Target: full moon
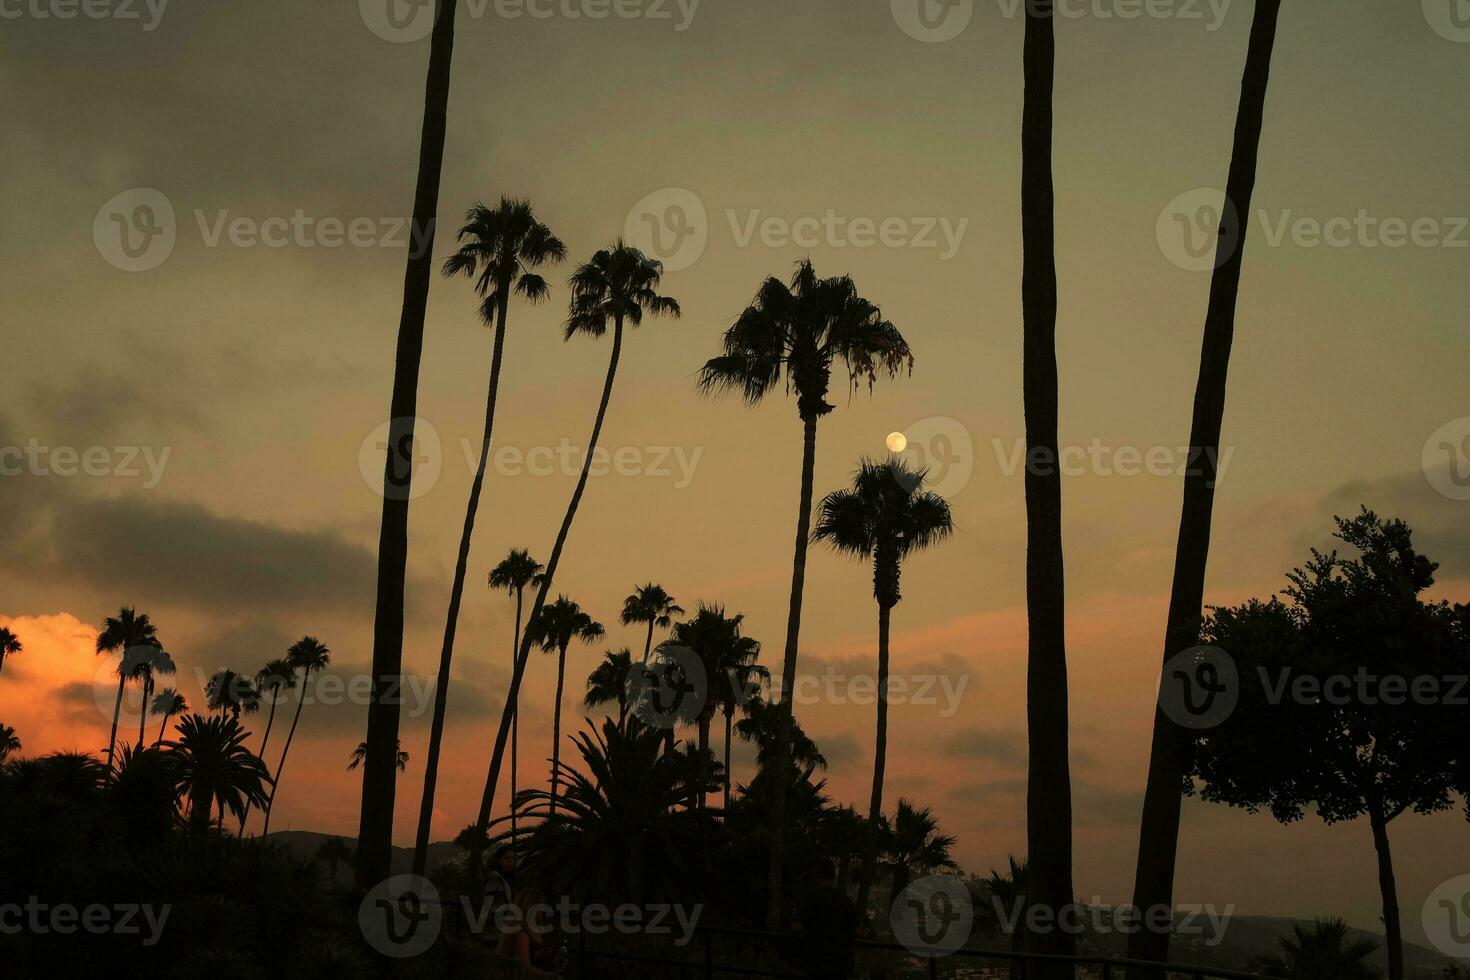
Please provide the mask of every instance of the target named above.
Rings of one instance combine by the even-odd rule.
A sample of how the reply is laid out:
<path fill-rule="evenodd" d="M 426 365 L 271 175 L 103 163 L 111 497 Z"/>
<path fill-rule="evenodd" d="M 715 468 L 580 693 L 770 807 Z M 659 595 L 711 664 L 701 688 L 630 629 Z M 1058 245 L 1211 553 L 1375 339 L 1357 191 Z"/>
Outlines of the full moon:
<path fill-rule="evenodd" d="M 908 441 L 903 432 L 893 432 L 888 435 L 886 439 L 887 448 L 894 453 L 901 453 L 907 448 Z"/>

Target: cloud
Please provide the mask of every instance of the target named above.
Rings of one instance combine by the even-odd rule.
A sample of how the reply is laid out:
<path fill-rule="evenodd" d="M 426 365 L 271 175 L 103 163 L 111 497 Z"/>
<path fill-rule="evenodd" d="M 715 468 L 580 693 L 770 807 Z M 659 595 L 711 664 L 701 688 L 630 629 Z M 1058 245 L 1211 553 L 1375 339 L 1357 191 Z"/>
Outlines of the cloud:
<path fill-rule="evenodd" d="M 945 755 L 953 757 L 1011 763 L 1024 761 L 1026 754 L 1022 733 L 1006 729 L 972 726 L 963 729 L 945 739 L 941 747 Z"/>

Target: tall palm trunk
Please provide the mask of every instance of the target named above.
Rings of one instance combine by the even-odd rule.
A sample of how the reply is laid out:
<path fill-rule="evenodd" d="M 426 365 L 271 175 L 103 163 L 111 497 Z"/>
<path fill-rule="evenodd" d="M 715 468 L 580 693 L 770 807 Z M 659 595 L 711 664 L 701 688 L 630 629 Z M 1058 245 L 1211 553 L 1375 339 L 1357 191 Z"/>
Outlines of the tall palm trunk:
<path fill-rule="evenodd" d="M 263 736 L 258 758 L 264 761 L 276 711 L 279 688 L 272 695 L 271 706 L 268 716 L 268 722 Z M 240 834 L 243 836 L 248 817 L 252 811 L 252 805 L 248 799 L 244 806 L 240 822 Z"/>
<path fill-rule="evenodd" d="M 1371 828 L 1377 860 L 1389 970 L 1389 980 L 1404 980 L 1404 959 L 1401 920 L 1387 826 L 1392 817 L 1384 813 L 1381 801 L 1370 800 L 1368 808 Z"/>
<path fill-rule="evenodd" d="M 803 449 L 799 509 L 796 533 L 786 641 L 783 653 L 782 688 L 777 719 L 770 825 L 771 849 L 768 872 L 768 904 L 766 912 L 767 928 L 773 930 L 780 928 L 782 905 L 782 881 L 787 784 L 793 715 L 793 706 L 807 551 L 810 535 L 818 413 L 811 408 L 801 412 L 803 423 Z"/>
<path fill-rule="evenodd" d="M 356 887 L 364 892 L 390 875 L 400 707 L 397 695 L 401 682 L 409 503 L 417 393 L 427 301 L 432 274 L 433 251 L 446 129 L 457 0 L 437 0 L 435 25 L 432 32 L 412 229 L 423 238 L 410 252 L 406 266 L 390 410 L 389 448 L 386 454 L 373 646 L 373 680 L 369 705 L 356 867 Z"/>
<path fill-rule="evenodd" d="M 112 769 L 120 717 L 120 713 L 124 692 L 124 688 L 127 678 L 120 675 L 108 748 L 107 765 L 109 773 Z"/>
<path fill-rule="evenodd" d="M 565 665 L 567 645 L 560 645 L 558 653 L 558 667 L 553 724 L 549 810 L 552 817 L 555 815 L 559 774 L 560 729 L 564 688 Z"/>
<path fill-rule="evenodd" d="M 163 720 L 160 726 L 158 737 L 155 742 L 155 746 L 160 745 L 167 728 L 168 722 L 172 715 L 172 711 L 165 712 Z"/>
<path fill-rule="evenodd" d="M 512 699 L 511 704 L 512 719 L 510 753 L 511 825 L 513 842 L 517 839 L 518 821 L 515 801 L 518 790 L 518 729 L 519 725 L 518 704 Z M 517 652 L 521 638 L 523 587 L 518 587 L 516 594 L 516 609 L 515 630 L 513 641 L 511 667 L 514 674 Z"/>
<path fill-rule="evenodd" d="M 1071 793 L 1068 748 L 1068 694 L 1064 620 L 1065 604 L 1061 515 L 1062 499 L 1058 454 L 1058 382 L 1055 339 L 1057 311 L 1052 150 L 1055 45 L 1052 0 L 1031 0 L 1026 6 L 1022 148 L 1023 304 L 1024 336 L 1023 393 L 1028 459 L 1046 461 L 1026 469 L 1028 654 L 1027 703 L 1029 756 L 1027 826 L 1031 867 L 1030 903 L 1061 916 L 1073 902 Z M 1028 940 L 1036 953 L 1068 955 L 1075 951 L 1074 936 L 1063 929 L 1039 930 Z M 1073 977 L 1073 966 L 1062 962 L 1039 961 L 1035 972 L 1039 980 Z"/>
<path fill-rule="evenodd" d="M 506 327 L 509 287 L 503 282 L 497 290 L 497 314 L 480 456 L 472 483 L 462 531 L 444 632 L 416 839 L 412 873 L 422 876 L 426 869 L 427 853 L 437 782 L 437 773 L 444 728 L 451 666 L 458 619 L 464 588 L 473 532 L 491 446 Z"/>
<path fill-rule="evenodd" d="M 265 814 L 261 837 L 267 836 L 273 809 L 274 798 L 278 789 L 283 768 L 291 746 L 304 704 L 306 690 L 309 684 L 310 670 L 303 671 L 302 695 L 298 702 L 277 769 L 270 790 L 270 794 L 265 807 Z"/>
<path fill-rule="evenodd" d="M 650 618 L 648 622 L 648 626 L 645 647 L 645 651 L 643 657 L 643 665 L 647 665 L 651 652 L 654 627 L 654 619 Z"/>
<path fill-rule="evenodd" d="M 723 761 L 724 765 L 723 792 L 723 807 L 727 820 L 730 806 L 732 779 L 732 743 L 733 709 L 727 708 L 724 713 L 725 728 L 724 735 L 724 750 Z"/>
<path fill-rule="evenodd" d="M 1217 256 L 1205 323 L 1201 362 L 1194 404 L 1190 446 L 1164 650 L 1164 661 L 1198 643 L 1211 529 L 1217 465 L 1238 294 L 1264 118 L 1264 109 L 1281 0 L 1257 0 L 1244 73 L 1221 226 L 1226 231 L 1225 213 L 1233 209 L 1237 226 L 1233 249 L 1224 257 Z M 1171 908 L 1181 809 L 1180 787 L 1185 764 L 1184 734 L 1156 707 L 1141 825 L 1133 905 L 1146 913 L 1156 907 Z M 1169 958 L 1169 932 L 1142 929 L 1129 936 L 1129 958 L 1162 962 Z M 1160 976 L 1159 971 L 1129 970 L 1131 980 Z"/>
<path fill-rule="evenodd" d="M 696 772 L 697 788 L 696 801 L 699 809 L 705 809 L 707 800 L 707 788 L 709 780 L 709 755 L 710 733 L 713 713 L 711 709 L 701 712 L 697 722 L 698 740 L 698 756 L 696 762 Z"/>
<path fill-rule="evenodd" d="M 878 690 L 874 765 L 867 832 L 865 836 L 864 850 L 858 894 L 857 905 L 860 915 L 865 915 L 876 869 L 878 844 L 878 821 L 882 814 L 883 787 L 886 769 L 887 728 L 891 605 L 879 601 L 877 682 Z"/>
<path fill-rule="evenodd" d="M 615 319 L 613 344 L 603 391 L 578 481 L 557 536 L 529 617 L 527 622 L 535 622 L 543 609 L 573 522 L 587 485 L 591 463 L 603 426 L 620 359 L 624 324 L 620 314 Z M 471 867 L 478 867 L 504 755 L 512 718 L 515 714 L 520 687 L 530 654 L 532 635 L 527 630 L 521 639 L 491 760 L 476 824 Z"/>
<path fill-rule="evenodd" d="M 154 684 L 151 672 L 146 672 L 142 679 L 143 696 L 140 708 L 139 729 L 137 747 L 140 751 L 144 744 L 146 736 L 145 732 L 147 711 L 151 700 Z"/>

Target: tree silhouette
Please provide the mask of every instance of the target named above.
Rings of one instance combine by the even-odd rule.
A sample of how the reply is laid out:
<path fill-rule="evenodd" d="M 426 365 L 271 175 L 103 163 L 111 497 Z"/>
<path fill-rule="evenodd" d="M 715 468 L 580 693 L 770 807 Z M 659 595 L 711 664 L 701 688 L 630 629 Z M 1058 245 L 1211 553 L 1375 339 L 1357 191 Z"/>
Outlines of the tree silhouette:
<path fill-rule="evenodd" d="M 545 300 L 551 292 L 545 280 L 532 270 L 565 259 L 566 247 L 536 217 L 529 202 L 503 197 L 494 209 L 478 202 L 470 208 L 458 236 L 460 247 L 444 264 L 444 276 L 464 275 L 472 279 L 482 299 L 481 319 L 495 328 L 482 441 L 462 527 L 439 664 L 414 857 L 415 873 L 422 874 L 426 863 L 456 633 L 473 532 L 491 446 L 502 363 L 509 301 L 512 292 L 533 303 Z"/>
<path fill-rule="evenodd" d="M 433 255 L 446 131 L 457 0 L 435 0 L 413 216 L 413 230 L 420 239 L 409 253 L 405 273 L 389 415 L 389 436 L 385 458 L 383 506 L 380 530 L 370 698 L 366 740 L 369 745 L 361 796 L 356 884 L 364 892 L 390 876 L 396 780 L 395 763 L 400 707 L 394 693 L 401 679 L 408 530 L 418 386 L 427 302 L 433 271 Z"/>
<path fill-rule="evenodd" d="M 138 648 L 162 649 L 157 637 L 157 629 L 146 614 L 140 614 L 132 607 L 122 607 L 116 617 L 106 617 L 95 644 L 97 654 L 120 654 L 120 660 L 117 671 L 119 681 L 109 741 L 106 769 L 112 771 L 122 700 L 126 683 L 130 680 L 138 679 L 138 666 L 144 659 L 136 654 L 129 659 L 128 653 Z"/>
<path fill-rule="evenodd" d="M 330 663 L 330 649 L 313 636 L 305 636 L 288 649 L 286 660 L 294 671 L 299 671 L 301 675 L 300 687 L 302 691 L 271 786 L 269 798 L 266 804 L 265 817 L 261 833 L 263 837 L 268 833 L 275 795 L 279 787 L 282 773 L 306 699 L 305 693 L 309 688 L 311 675 L 325 669 Z M 394 761 L 396 766 L 397 743 L 395 740 L 395 756 Z M 370 763 L 371 753 L 370 747 L 368 759 Z"/>
<path fill-rule="evenodd" d="M 335 886 L 337 881 L 339 864 L 352 862 L 355 853 L 344 838 L 338 837 L 330 837 L 318 847 L 315 858 L 328 864 L 330 879 Z"/>
<path fill-rule="evenodd" d="M 605 632 L 603 626 L 582 610 L 577 603 L 561 594 L 556 601 L 544 607 L 528 625 L 528 633 L 544 652 L 557 654 L 557 681 L 554 705 L 549 805 L 553 815 L 556 808 L 557 783 L 560 770 L 560 733 L 567 650 L 574 639 L 586 643 L 595 642 L 603 637 Z"/>
<path fill-rule="evenodd" d="M 586 693 L 583 702 L 584 707 L 592 709 L 605 705 L 616 703 L 618 707 L 618 726 L 625 724 L 628 710 L 627 693 L 628 681 L 632 668 L 631 651 L 625 647 L 618 651 L 606 651 L 604 659 L 588 676 Z"/>
<path fill-rule="evenodd" d="M 361 765 L 366 757 L 367 751 L 366 742 L 361 742 L 350 754 L 348 763 L 346 767 L 347 771 L 356 771 Z M 402 749 L 400 742 L 395 761 L 396 769 L 400 772 L 406 771 L 410 756 L 408 752 Z"/>
<path fill-rule="evenodd" d="M 1378 949 L 1378 944 L 1371 939 L 1347 940 L 1348 927 L 1342 919 L 1331 918 L 1327 920 L 1315 920 L 1313 927 L 1304 930 L 1300 925 L 1292 925 L 1292 935 L 1279 939 L 1281 952 L 1259 955 L 1252 965 L 1266 976 L 1296 980 L 1377 980 L 1382 974 L 1363 961 Z"/>
<path fill-rule="evenodd" d="M 4 761 L 10 756 L 19 752 L 22 748 L 22 743 L 13 727 L 0 724 L 0 761 Z"/>
<path fill-rule="evenodd" d="M 646 624 L 647 632 L 642 662 L 647 665 L 652 649 L 654 628 L 668 629 L 676 618 L 683 615 L 685 611 L 660 585 L 651 582 L 638 587 L 625 598 L 619 621 L 624 625 Z"/>
<path fill-rule="evenodd" d="M 288 658 L 276 658 L 267 662 L 255 676 L 255 690 L 262 697 L 269 696 L 270 706 L 267 724 L 262 738 L 259 756 L 264 760 L 281 691 L 294 689 L 296 685 L 296 675 L 294 666 Z M 242 834 L 252 808 L 247 804 L 240 828 Z"/>
<path fill-rule="evenodd" d="M 784 381 L 787 392 L 794 392 L 803 429 L 802 467 L 786 638 L 783 654 L 781 712 L 791 716 L 813 495 L 817 422 L 836 408 L 827 401 L 834 361 L 844 362 L 854 389 L 865 379 L 871 389 L 880 373 L 893 377 L 906 368 L 911 372 L 915 358 L 898 328 L 883 318 L 878 307 L 859 295 L 851 277 L 819 279 L 809 259 L 799 263 L 789 285 L 774 277 L 765 280 L 753 300 L 724 334 L 721 354 L 707 361 L 699 373 L 698 388 L 707 393 L 737 392 L 749 406 L 759 402 Z M 777 927 L 781 905 L 785 790 L 778 778 L 773 788 L 770 828 L 772 845 L 768 875 L 767 928 Z M 780 720 L 778 740 L 789 740 L 792 720 Z"/>
<path fill-rule="evenodd" d="M 180 719 L 177 739 L 164 743 L 174 761 L 177 794 L 186 802 L 190 826 L 195 833 L 209 829 L 212 808 L 217 804 L 221 822 L 226 810 L 242 818 L 246 804 L 265 804 L 266 788 L 272 782 L 264 763 L 244 745 L 250 733 L 240 727 L 235 717 L 223 714 L 207 716 L 192 714 Z"/>
<path fill-rule="evenodd" d="M 693 618 L 674 627 L 671 643 L 688 648 L 700 659 L 707 682 L 707 689 L 695 720 L 698 736 L 697 772 L 694 781 L 701 788 L 696 799 L 697 806 L 704 807 L 706 802 L 702 787 L 709 783 L 708 765 L 711 721 L 722 700 L 721 685 L 731 688 L 730 673 L 750 667 L 759 656 L 761 648 L 759 641 L 742 634 L 744 615 L 727 616 L 723 606 L 700 603 Z M 731 690 L 728 697 L 733 700 L 738 696 Z"/>
<path fill-rule="evenodd" d="M 215 673 L 205 685 L 206 705 L 209 710 L 227 714 L 238 722 L 242 713 L 252 714 L 259 710 L 261 695 L 249 679 L 228 668 L 223 668 Z"/>
<path fill-rule="evenodd" d="M 1003 931 L 1009 928 L 1012 952 L 1019 953 L 1024 951 L 1026 940 L 1025 923 L 1025 913 L 1029 883 L 1029 861 L 1023 858 L 1019 863 L 1013 855 L 1008 855 L 1008 871 L 1003 875 L 992 868 L 989 878 L 984 882 L 992 907 L 987 911 L 992 914 L 997 928 Z M 1020 960 L 1013 960 L 1009 967 L 1010 980 L 1026 980 L 1026 963 Z"/>
<path fill-rule="evenodd" d="M 1216 256 L 1216 270 L 1211 284 L 1193 412 L 1189 454 L 1163 655 L 1163 662 L 1196 644 L 1201 620 L 1219 450 L 1238 293 L 1264 119 L 1264 109 L 1281 0 L 1257 0 L 1242 84 L 1224 206 L 1218 247 L 1229 253 Z M 1188 753 L 1178 730 L 1161 710 L 1156 710 L 1141 825 L 1133 901 L 1133 908 L 1171 907 L 1181 808 L 1179 788 Z M 1128 957 L 1157 962 L 1169 960 L 1169 932 L 1142 928 L 1129 936 Z M 1163 979 L 1160 971 L 1129 968 L 1129 980 Z"/>
<path fill-rule="evenodd" d="M 188 710 L 187 700 L 173 688 L 168 688 L 161 691 L 153 698 L 151 709 L 153 714 L 163 716 L 155 746 L 159 745 L 163 740 L 170 718 Z"/>
<path fill-rule="evenodd" d="M 527 585 L 540 587 L 545 567 L 531 557 L 526 549 L 513 549 L 488 575 L 489 588 L 505 591 L 514 597 L 516 606 L 510 668 L 514 671 L 522 635 L 522 618 L 524 591 Z M 511 716 L 510 757 L 510 774 L 511 800 L 515 799 L 518 789 L 518 692 L 512 692 L 509 707 Z M 512 841 L 517 837 L 518 817 L 513 808 L 511 814 Z"/>
<path fill-rule="evenodd" d="M 923 489 L 926 472 L 909 468 L 898 458 L 886 462 L 862 461 L 850 489 L 833 492 L 821 501 L 813 539 L 827 544 L 837 552 L 873 562 L 874 594 L 878 607 L 877 709 L 874 768 L 868 821 L 874 827 L 882 814 L 882 794 L 886 762 L 890 624 L 892 608 L 902 599 L 900 589 L 902 562 L 910 555 L 948 538 L 954 527 L 949 507 L 945 499 Z M 857 902 L 858 909 L 866 909 L 875 869 L 878 841 L 872 834 L 864 855 Z"/>
<path fill-rule="evenodd" d="M 4 661 L 7 656 L 23 651 L 23 645 L 17 636 L 8 628 L 0 628 L 0 672 L 3 672 Z"/>
<path fill-rule="evenodd" d="M 892 888 L 889 900 L 890 907 L 915 874 L 924 875 L 958 868 L 950 853 L 957 838 L 940 832 L 931 808 L 920 808 L 901 797 L 891 825 L 885 817 L 880 817 L 880 834 L 883 852 L 893 865 Z"/>

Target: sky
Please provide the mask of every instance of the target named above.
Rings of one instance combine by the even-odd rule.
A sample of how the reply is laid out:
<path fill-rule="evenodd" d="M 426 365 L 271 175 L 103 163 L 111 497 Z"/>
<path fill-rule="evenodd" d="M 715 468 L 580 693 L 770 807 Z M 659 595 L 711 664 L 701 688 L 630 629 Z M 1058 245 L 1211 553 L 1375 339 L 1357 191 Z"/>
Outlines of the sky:
<path fill-rule="evenodd" d="M 102 746 L 111 710 L 108 664 L 91 653 L 98 623 L 126 603 L 148 611 L 181 668 L 179 688 L 197 706 L 201 679 L 224 664 L 250 674 L 306 633 L 328 643 L 338 686 L 305 707 L 272 826 L 354 834 L 359 787 L 345 760 L 365 730 L 360 681 L 370 661 L 381 426 L 387 410 L 428 51 L 407 6 L 391 21 L 381 3 L 98 4 L 88 16 L 47 0 L 4 0 L 0 66 L 6 181 L 0 184 L 1 327 L 8 373 L 0 394 L 0 620 L 26 643 L 0 674 L 0 720 L 17 728 L 28 753 Z M 1021 476 L 1019 148 L 1022 19 L 1008 0 L 918 8 L 906 1 L 486 1 L 461 6 L 435 265 L 472 201 L 526 196 L 578 262 L 624 233 L 664 259 L 682 320 L 649 320 L 628 339 L 603 439 L 617 464 L 591 482 L 555 585 L 609 627 L 606 643 L 571 650 L 571 692 L 608 647 L 642 643 L 616 616 L 633 585 L 658 580 L 688 608 L 707 600 L 739 612 L 779 669 L 802 437 L 794 403 L 778 396 L 755 408 L 696 394 L 693 375 L 762 280 L 809 256 L 821 274 L 850 274 L 915 348 L 914 373 L 836 398 L 818 436 L 817 492 L 835 490 L 896 431 L 925 453 L 960 528 L 953 540 L 908 562 L 894 622 L 894 670 L 914 687 L 892 710 L 887 795 L 933 806 L 965 869 L 982 873 L 1024 850 L 1024 502 Z M 1266 597 L 1360 504 L 1409 521 L 1440 569 L 1439 596 L 1470 600 L 1470 512 L 1440 444 L 1470 448 L 1467 243 L 1470 37 L 1439 3 L 1296 0 L 1283 9 L 1237 321 L 1207 602 Z M 1208 275 L 1189 245 L 1222 194 L 1252 3 L 1072 0 L 1057 23 L 1056 149 L 1061 441 L 1078 453 L 1064 483 L 1078 896 L 1119 904 L 1129 896 Z M 606 367 L 606 342 L 560 339 L 570 265 L 549 271 L 551 301 L 511 306 L 495 451 L 473 547 L 433 834 L 448 838 L 473 818 L 507 674 L 513 603 L 484 587 L 485 573 L 512 546 L 545 558 L 573 484 Z M 413 672 L 395 826 L 399 844 L 412 840 L 443 617 L 482 414 L 491 343 L 468 282 L 436 277 L 429 301 L 419 407 L 426 442 L 412 507 L 405 666 Z M 1292 825 L 1186 801 L 1176 899 L 1250 914 L 1335 915 L 1375 928 L 1379 898 L 1367 823 Z M 799 719 L 828 755 L 833 798 L 865 802 L 872 760 L 871 674 L 876 620 L 868 569 L 813 548 L 803 622 Z M 1391 827 L 1408 938 L 1429 891 L 1470 867 L 1470 832 L 1457 813 L 1403 817 Z M 555 662 L 538 654 L 526 679 L 521 770 L 530 781 L 549 752 Z M 749 778 L 754 759 L 738 746 L 736 779 Z M 584 724 L 569 696 L 567 730 Z"/>

